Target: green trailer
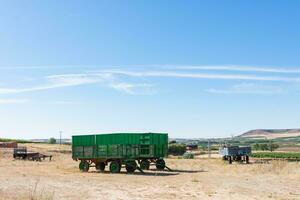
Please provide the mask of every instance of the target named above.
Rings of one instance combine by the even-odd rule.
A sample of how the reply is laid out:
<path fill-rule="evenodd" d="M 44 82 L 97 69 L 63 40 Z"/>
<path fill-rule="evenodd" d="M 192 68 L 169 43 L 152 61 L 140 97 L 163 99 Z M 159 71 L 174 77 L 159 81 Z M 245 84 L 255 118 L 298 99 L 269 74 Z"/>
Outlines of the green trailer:
<path fill-rule="evenodd" d="M 88 171 L 90 167 L 94 167 L 100 171 L 104 171 L 106 166 L 109 165 L 109 171 L 112 173 L 119 173 L 123 166 L 126 168 L 127 172 L 132 173 L 137 169 L 141 171 L 149 169 L 151 164 L 155 165 L 158 170 L 162 170 L 167 167 L 163 158 L 166 157 L 168 148 L 168 133 L 113 133 L 111 134 L 75 135 L 77 136 L 72 136 L 72 156 L 73 160 L 80 161 L 79 165 L 79 169 L 84 172 Z"/>

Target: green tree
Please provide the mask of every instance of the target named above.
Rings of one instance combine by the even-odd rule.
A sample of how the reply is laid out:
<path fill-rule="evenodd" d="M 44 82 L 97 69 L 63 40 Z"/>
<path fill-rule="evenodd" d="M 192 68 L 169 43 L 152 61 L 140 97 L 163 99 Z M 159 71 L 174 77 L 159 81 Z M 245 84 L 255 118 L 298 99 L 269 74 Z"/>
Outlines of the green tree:
<path fill-rule="evenodd" d="M 56 144 L 56 139 L 52 137 L 52 138 L 49 139 L 49 144 Z"/>
<path fill-rule="evenodd" d="M 275 149 L 279 148 L 279 145 L 277 144 L 273 144 L 273 143 L 269 145 L 269 150 L 272 151 L 277 150 Z"/>
<path fill-rule="evenodd" d="M 270 143 L 260 143 L 262 144 L 257 143 L 252 146 L 253 150 L 262 151 L 273 151 L 277 149 L 278 147 L 279 149 L 279 145 L 278 144 Z"/>
<path fill-rule="evenodd" d="M 260 147 L 261 146 L 257 143 L 255 143 L 252 147 L 253 150 L 261 150 Z"/>
<path fill-rule="evenodd" d="M 269 150 L 269 145 L 264 143 L 265 144 L 260 144 L 261 147 L 260 147 L 262 151 L 266 151 Z"/>
<path fill-rule="evenodd" d="M 171 155 L 183 155 L 186 151 L 186 145 L 182 144 L 174 143 L 175 144 L 170 144 L 168 150 L 168 154 Z"/>

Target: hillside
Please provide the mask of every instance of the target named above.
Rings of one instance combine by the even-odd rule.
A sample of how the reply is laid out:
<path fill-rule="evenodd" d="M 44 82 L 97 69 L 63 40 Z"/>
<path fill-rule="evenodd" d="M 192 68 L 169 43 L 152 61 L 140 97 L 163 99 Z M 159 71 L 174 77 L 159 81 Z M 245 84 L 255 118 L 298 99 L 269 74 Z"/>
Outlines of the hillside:
<path fill-rule="evenodd" d="M 300 129 L 255 129 L 257 130 L 252 130 L 245 133 L 239 136 L 239 137 L 252 138 L 264 138 L 271 139 L 287 137 L 296 137 L 300 136 Z"/>

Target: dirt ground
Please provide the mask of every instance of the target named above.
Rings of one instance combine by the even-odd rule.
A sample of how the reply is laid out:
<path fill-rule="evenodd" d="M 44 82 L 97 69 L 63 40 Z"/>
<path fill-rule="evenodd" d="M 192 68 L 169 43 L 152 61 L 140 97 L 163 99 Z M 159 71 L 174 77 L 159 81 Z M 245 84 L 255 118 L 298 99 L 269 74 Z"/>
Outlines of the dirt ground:
<path fill-rule="evenodd" d="M 243 200 L 250 199 L 300 199 L 300 163 L 295 162 L 275 161 L 268 163 L 259 163 L 252 161 L 250 165 L 240 164 L 229 165 L 218 158 L 213 157 L 210 159 L 202 157 L 198 159 L 188 160 L 172 158 L 166 160 L 167 165 L 174 170 L 171 172 L 161 172 L 153 170 L 146 171 L 144 175 L 138 172 L 134 174 L 126 174 L 124 170 L 119 174 L 99 173 L 91 169 L 89 173 L 83 173 L 79 172 L 78 167 L 79 163 L 72 160 L 69 146 L 50 145 L 40 144 L 27 144 L 28 148 L 45 153 L 50 154 L 54 156 L 51 162 L 47 160 L 40 162 L 31 161 L 13 160 L 11 151 L 7 150 L 0 150 L 0 199 L 137 199 L 135 200 L 146 199 L 229 199 Z"/>

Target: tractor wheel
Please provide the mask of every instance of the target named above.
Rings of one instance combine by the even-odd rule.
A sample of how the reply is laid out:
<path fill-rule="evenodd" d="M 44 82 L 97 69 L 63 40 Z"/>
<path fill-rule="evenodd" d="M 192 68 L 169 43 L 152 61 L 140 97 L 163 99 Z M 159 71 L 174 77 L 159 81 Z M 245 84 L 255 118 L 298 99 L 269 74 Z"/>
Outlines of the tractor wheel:
<path fill-rule="evenodd" d="M 101 163 L 96 163 L 96 169 L 102 172 L 105 170 L 105 163 L 103 162 L 99 162 Z"/>
<path fill-rule="evenodd" d="M 110 163 L 110 167 L 108 168 L 110 168 L 110 172 L 113 173 L 119 173 L 121 169 L 121 164 L 117 161 L 113 161 Z"/>
<path fill-rule="evenodd" d="M 164 170 L 165 166 L 165 161 L 162 159 L 157 159 L 156 164 L 156 168 L 159 170 Z"/>
<path fill-rule="evenodd" d="M 79 165 L 79 167 L 80 171 L 84 172 L 88 172 L 89 170 L 89 163 L 86 161 L 81 161 Z"/>
<path fill-rule="evenodd" d="M 140 168 L 143 170 L 149 170 L 150 166 L 150 162 L 147 160 L 142 160 L 140 164 Z"/>
<path fill-rule="evenodd" d="M 136 162 L 133 160 L 129 160 L 131 161 L 127 161 L 125 165 L 126 171 L 129 173 L 134 173 L 135 169 L 136 171 L 137 166 Z"/>

